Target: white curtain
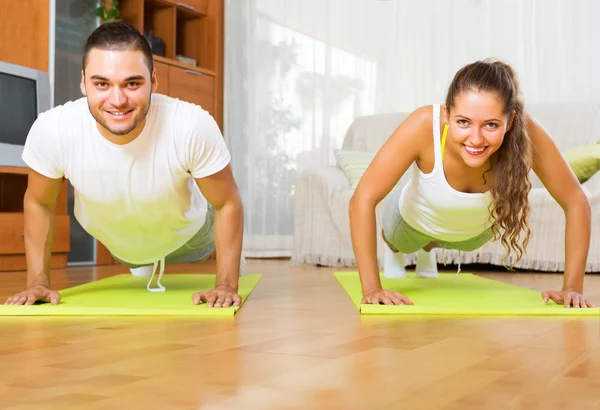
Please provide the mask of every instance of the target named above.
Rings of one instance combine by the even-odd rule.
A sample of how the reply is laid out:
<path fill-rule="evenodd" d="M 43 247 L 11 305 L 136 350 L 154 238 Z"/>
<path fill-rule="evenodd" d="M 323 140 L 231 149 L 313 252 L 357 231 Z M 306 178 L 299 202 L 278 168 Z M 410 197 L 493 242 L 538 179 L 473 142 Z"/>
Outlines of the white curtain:
<path fill-rule="evenodd" d="M 225 111 L 224 132 L 232 152 L 233 165 L 245 207 L 245 254 L 253 257 L 290 256 L 292 247 L 294 182 L 305 168 L 334 164 L 333 150 L 340 147 L 346 130 L 355 117 L 369 114 L 412 110 L 421 105 L 443 103 L 448 85 L 456 71 L 465 64 L 488 57 L 495 57 L 513 65 L 519 74 L 526 103 L 598 100 L 600 95 L 598 72 L 600 61 L 596 43 L 600 36 L 600 1 L 591 0 L 227 0 L 225 28 Z"/>

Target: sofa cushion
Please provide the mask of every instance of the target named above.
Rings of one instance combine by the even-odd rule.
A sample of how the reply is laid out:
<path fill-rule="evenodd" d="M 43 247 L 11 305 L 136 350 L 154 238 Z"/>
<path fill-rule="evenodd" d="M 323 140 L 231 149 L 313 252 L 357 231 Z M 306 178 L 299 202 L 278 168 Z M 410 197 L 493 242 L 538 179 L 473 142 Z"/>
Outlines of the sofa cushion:
<path fill-rule="evenodd" d="M 372 153 L 348 150 L 335 150 L 334 152 L 339 166 L 343 171 L 350 183 L 350 188 L 355 189 L 366 170 L 372 161 L 376 153 Z"/>
<path fill-rule="evenodd" d="M 585 182 L 600 170 L 600 144 L 596 143 L 597 144 L 588 144 L 576 146 L 566 151 L 564 155 L 569 165 L 581 183 Z"/>

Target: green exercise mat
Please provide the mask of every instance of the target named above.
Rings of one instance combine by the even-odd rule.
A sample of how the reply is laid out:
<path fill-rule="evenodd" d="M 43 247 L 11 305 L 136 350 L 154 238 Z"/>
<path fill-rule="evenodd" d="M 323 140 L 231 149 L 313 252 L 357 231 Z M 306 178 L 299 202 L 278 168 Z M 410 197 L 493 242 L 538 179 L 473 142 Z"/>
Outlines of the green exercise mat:
<path fill-rule="evenodd" d="M 522 315 L 549 315 L 600 316 L 600 308 L 587 308 L 583 309 L 567 308 L 552 301 L 545 303 L 540 292 L 526 289 L 467 273 L 453 274 L 440 274 L 439 278 L 417 278 L 414 273 L 409 273 L 409 278 L 399 279 L 388 279 L 381 276 L 382 285 L 384 289 L 400 292 L 411 300 L 415 305 L 383 305 L 361 304 L 362 294 L 358 272 L 337 272 L 333 275 L 351 298 L 361 314 L 420 315 L 503 315 L 507 316 Z"/>
<path fill-rule="evenodd" d="M 214 287 L 216 274 L 165 274 L 160 282 L 167 288 L 165 292 L 149 292 L 146 287 L 149 277 L 136 277 L 129 274 L 122 274 L 59 291 L 62 297 L 59 305 L 52 305 L 48 303 L 23 306 L 0 305 L 0 316 L 17 315 L 163 315 L 190 316 L 232 316 L 242 307 L 210 308 L 205 304 L 193 305 L 192 294 L 199 291 L 208 290 Z M 240 275 L 238 292 L 242 299 L 242 305 L 263 276 L 259 274 Z"/>

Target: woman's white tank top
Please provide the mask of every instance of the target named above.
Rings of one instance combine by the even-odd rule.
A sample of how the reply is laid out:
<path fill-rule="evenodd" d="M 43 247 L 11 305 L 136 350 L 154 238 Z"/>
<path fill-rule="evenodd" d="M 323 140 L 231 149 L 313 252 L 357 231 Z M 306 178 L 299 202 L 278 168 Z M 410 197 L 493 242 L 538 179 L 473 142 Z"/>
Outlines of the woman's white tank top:
<path fill-rule="evenodd" d="M 428 174 L 424 174 L 415 164 L 412 177 L 402 190 L 399 201 L 399 210 L 402 217 L 411 227 L 436 239 L 452 242 L 462 241 L 475 237 L 491 227 L 490 208 L 492 197 L 490 192 L 480 193 L 466 193 L 458 191 L 451 187 L 445 177 L 442 160 L 442 142 L 440 136 L 440 105 L 436 103 L 433 107 L 434 169 Z"/>

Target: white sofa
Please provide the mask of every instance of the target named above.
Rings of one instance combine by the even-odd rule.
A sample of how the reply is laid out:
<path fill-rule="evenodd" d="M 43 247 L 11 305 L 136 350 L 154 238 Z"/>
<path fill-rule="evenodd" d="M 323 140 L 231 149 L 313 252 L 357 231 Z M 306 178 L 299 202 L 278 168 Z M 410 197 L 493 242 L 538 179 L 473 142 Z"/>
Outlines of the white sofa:
<path fill-rule="evenodd" d="M 356 267 L 351 242 L 348 208 L 353 191 L 343 171 L 336 166 L 305 170 L 299 177 L 295 191 L 295 216 L 292 264 L 314 264 L 339 267 Z M 530 196 L 531 208 L 529 223 L 532 233 L 527 255 L 517 264 L 516 268 L 544 271 L 564 271 L 564 242 L 565 236 L 564 213 L 540 182 L 536 175 L 532 172 L 531 178 L 533 186 Z M 562 152 L 573 146 L 597 142 L 600 138 L 600 103 L 576 103 L 570 104 L 544 104 L 527 106 L 527 110 L 537 118 L 550 133 Z M 390 113 L 356 118 L 347 131 L 342 149 L 375 153 L 409 113 Z M 600 272 L 600 171 L 583 184 L 592 209 L 592 235 L 586 272 Z M 463 263 L 486 263 L 501 266 L 505 250 L 497 240 L 473 252 L 461 252 L 460 259 L 457 251 L 436 249 L 438 263 L 450 264 Z M 384 244 L 379 233 L 378 236 L 378 263 L 382 267 Z M 377 230 L 381 231 L 380 219 L 384 201 L 377 208 Z M 407 266 L 415 264 L 415 254 L 406 257 Z M 410 169 L 402 178 L 410 178 Z"/>

